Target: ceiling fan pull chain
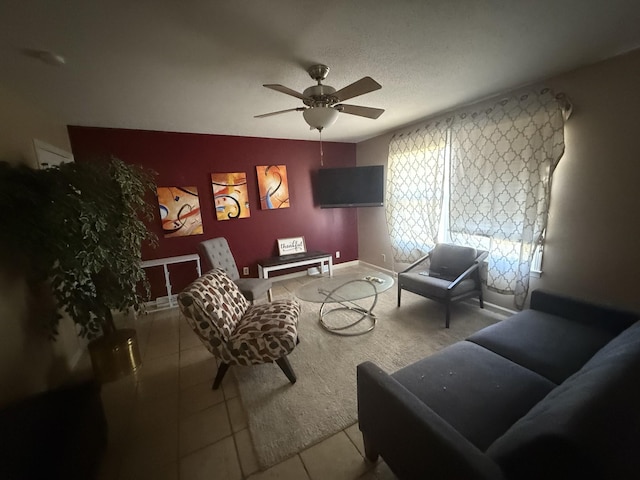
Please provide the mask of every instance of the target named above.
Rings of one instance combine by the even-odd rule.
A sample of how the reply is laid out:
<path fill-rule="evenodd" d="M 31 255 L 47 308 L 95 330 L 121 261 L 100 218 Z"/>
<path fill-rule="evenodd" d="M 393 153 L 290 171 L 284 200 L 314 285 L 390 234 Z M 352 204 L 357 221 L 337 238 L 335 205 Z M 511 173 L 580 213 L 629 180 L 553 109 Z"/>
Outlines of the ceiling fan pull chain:
<path fill-rule="evenodd" d="M 321 161 L 320 163 L 322 167 L 323 165 L 323 153 L 322 136 L 322 129 L 319 129 L 320 137 L 320 154 Z"/>

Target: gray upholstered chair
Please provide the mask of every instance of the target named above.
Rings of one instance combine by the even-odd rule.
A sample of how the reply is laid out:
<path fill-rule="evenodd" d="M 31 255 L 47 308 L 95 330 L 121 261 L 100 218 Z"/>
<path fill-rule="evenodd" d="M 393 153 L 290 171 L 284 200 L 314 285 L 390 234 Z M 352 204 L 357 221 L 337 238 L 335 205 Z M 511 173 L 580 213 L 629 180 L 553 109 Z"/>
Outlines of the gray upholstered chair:
<path fill-rule="evenodd" d="M 268 279 L 256 278 L 241 278 L 236 263 L 226 239 L 222 237 L 219 237 L 201 242 L 197 248 L 200 257 L 205 271 L 217 268 L 223 269 L 227 274 L 236 284 L 244 296 L 252 303 L 266 293 L 270 303 L 272 300 L 272 281 Z"/>
<path fill-rule="evenodd" d="M 296 382 L 296 377 L 286 356 L 294 349 L 298 342 L 297 328 L 300 306 L 295 300 L 277 300 L 270 303 L 251 305 L 228 275 L 221 269 L 213 269 L 194 281 L 178 295 L 178 304 L 188 323 L 206 347 L 221 362 L 212 388 L 217 390 L 230 365 L 251 365 L 276 362 L 292 384 Z"/>
<path fill-rule="evenodd" d="M 445 304 L 446 308 L 445 325 L 449 329 L 450 319 L 450 305 L 455 302 L 477 296 L 479 300 L 481 309 L 484 307 L 480 274 L 480 267 L 488 252 L 467 247 L 441 243 L 436 245 L 432 251 L 412 264 L 398 275 L 398 307 L 400 307 L 401 299 L 401 291 L 405 290 Z"/>

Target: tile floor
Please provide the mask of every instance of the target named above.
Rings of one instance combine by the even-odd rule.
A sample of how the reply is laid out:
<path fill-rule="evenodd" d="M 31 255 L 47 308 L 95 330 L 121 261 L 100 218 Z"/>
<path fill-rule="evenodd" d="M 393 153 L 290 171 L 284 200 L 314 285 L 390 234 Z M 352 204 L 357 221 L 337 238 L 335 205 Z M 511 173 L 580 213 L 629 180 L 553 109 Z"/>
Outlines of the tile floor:
<path fill-rule="evenodd" d="M 143 364 L 135 375 L 104 385 L 102 394 L 109 427 L 109 443 L 99 476 L 99 480 L 201 480 L 281 479 L 302 480 L 390 480 L 396 478 L 382 460 L 374 465 L 364 460 L 361 435 L 356 424 L 278 464 L 265 471 L 259 471 L 234 375 L 229 371 L 220 390 L 212 391 L 211 385 L 216 372 L 216 361 L 197 338 L 176 308 L 144 315 L 135 321 Z"/>

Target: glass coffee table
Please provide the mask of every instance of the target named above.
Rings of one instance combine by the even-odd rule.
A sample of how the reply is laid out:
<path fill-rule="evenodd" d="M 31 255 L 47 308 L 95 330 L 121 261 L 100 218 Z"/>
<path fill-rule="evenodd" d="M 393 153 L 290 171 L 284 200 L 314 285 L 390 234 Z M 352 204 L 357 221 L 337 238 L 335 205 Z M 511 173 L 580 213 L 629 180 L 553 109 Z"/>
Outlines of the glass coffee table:
<path fill-rule="evenodd" d="M 378 299 L 378 295 L 392 287 L 395 281 L 391 276 L 378 272 L 371 272 L 359 274 L 336 275 L 315 280 L 299 288 L 296 292 L 296 296 L 301 300 L 321 304 L 319 312 L 319 322 L 323 328 L 332 333 L 345 336 L 351 336 L 360 335 L 372 331 L 375 327 L 377 319 L 373 311 Z M 367 307 L 354 302 L 371 298 L 371 304 Z M 346 312 L 348 315 L 338 315 L 339 312 Z M 367 321 L 368 325 L 362 326 L 362 321 Z M 332 308 L 326 306 L 331 304 L 338 305 Z"/>

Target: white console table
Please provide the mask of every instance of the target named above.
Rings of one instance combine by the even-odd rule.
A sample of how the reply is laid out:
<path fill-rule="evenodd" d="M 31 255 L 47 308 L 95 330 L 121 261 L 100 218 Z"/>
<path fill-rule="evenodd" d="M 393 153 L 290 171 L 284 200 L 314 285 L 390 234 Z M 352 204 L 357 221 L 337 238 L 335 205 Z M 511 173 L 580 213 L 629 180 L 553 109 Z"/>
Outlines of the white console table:
<path fill-rule="evenodd" d="M 188 254 L 177 256 L 142 261 L 142 267 L 147 268 L 159 266 L 162 266 L 164 270 L 165 282 L 169 306 L 166 308 L 172 308 L 176 306 L 173 301 L 172 294 L 172 289 L 169 272 L 168 265 L 173 264 L 194 261 L 196 262 L 196 266 L 198 277 L 201 276 L 201 266 L 199 254 Z"/>

